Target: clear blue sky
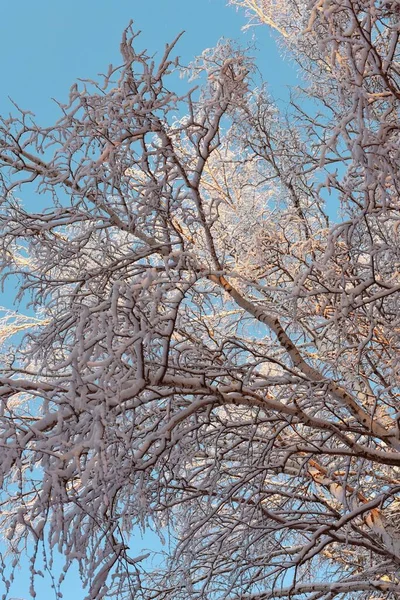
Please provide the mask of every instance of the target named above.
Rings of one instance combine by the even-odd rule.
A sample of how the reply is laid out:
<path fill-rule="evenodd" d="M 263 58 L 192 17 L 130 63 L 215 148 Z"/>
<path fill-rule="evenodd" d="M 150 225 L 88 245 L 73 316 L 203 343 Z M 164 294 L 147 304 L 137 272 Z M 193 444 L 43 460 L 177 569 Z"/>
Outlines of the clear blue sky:
<path fill-rule="evenodd" d="M 58 117 L 58 109 L 51 98 L 66 101 L 71 84 L 78 78 L 96 78 L 98 73 L 105 72 L 110 63 L 119 64 L 119 44 L 122 31 L 131 18 L 142 33 L 139 44 L 153 53 L 160 50 L 180 32 L 185 31 L 177 50 L 185 64 L 206 48 L 215 45 L 220 37 L 236 38 L 245 43 L 256 36 L 258 48 L 257 63 L 275 98 L 287 98 L 287 85 L 296 84 L 295 70 L 282 60 L 266 27 L 254 28 L 245 34 L 241 30 L 245 22 L 244 14 L 224 5 L 226 0 L 70 0 L 66 2 L 51 0 L 10 0 L 3 3 L 0 25 L 0 50 L 2 69 L 0 96 L 0 113 L 4 114 L 14 110 L 7 96 L 14 99 L 22 108 L 32 110 L 40 124 L 49 125 Z M 9 598 L 29 599 L 29 580 L 28 563 L 23 560 Z M 85 595 L 76 576 L 72 573 L 63 589 L 64 600 L 83 600 Z M 39 600 L 50 600 L 55 597 L 48 580 L 41 582 L 37 577 L 37 591 Z M 139 554 L 143 546 L 154 545 L 154 535 L 132 541 L 131 548 Z M 0 304 L 9 305 L 9 298 L 2 296 Z M 0 580 L 0 598 L 4 591 Z"/>
<path fill-rule="evenodd" d="M 293 70 L 282 62 L 267 29 L 263 27 L 252 28 L 246 35 L 240 30 L 245 22 L 243 13 L 225 5 L 225 0 L 109 0 L 70 0 L 64 3 L 47 0 L 35 2 L 28 0 L 12 0 L 3 3 L 0 27 L 0 45 L 2 61 L 2 86 L 0 90 L 0 113 L 10 110 L 9 95 L 22 106 L 35 112 L 40 120 L 51 122 L 52 117 L 57 114 L 51 98 L 65 100 L 70 86 L 77 77 L 85 78 L 94 77 L 101 72 L 105 72 L 110 62 L 120 63 L 119 44 L 123 28 L 133 19 L 136 28 L 143 31 L 139 43 L 153 52 L 161 48 L 181 31 L 186 32 L 178 47 L 178 52 L 185 63 L 206 48 L 214 45 L 221 36 L 249 40 L 256 35 L 260 50 L 257 54 L 258 63 L 265 79 L 271 83 L 271 89 L 279 96 L 285 95 L 285 85 L 293 82 Z"/>

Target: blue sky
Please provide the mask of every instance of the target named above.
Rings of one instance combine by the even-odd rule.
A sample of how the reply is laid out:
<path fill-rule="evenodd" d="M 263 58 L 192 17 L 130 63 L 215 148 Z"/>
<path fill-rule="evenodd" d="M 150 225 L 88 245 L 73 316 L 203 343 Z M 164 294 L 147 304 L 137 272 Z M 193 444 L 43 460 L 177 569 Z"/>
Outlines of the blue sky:
<path fill-rule="evenodd" d="M 28 0 L 4 2 L 0 27 L 0 47 L 2 59 L 2 77 L 3 85 L 0 91 L 0 109 L 2 114 L 12 108 L 6 96 L 11 96 L 19 105 L 36 113 L 39 119 L 47 124 L 57 115 L 57 110 L 51 98 L 66 100 L 70 86 L 77 77 L 85 78 L 94 77 L 101 72 L 105 72 L 110 62 L 118 65 L 120 34 L 131 18 L 142 33 L 139 43 L 151 51 L 160 50 L 182 30 L 186 32 L 178 46 L 178 53 L 182 56 L 183 62 L 187 62 L 205 48 L 215 45 L 221 36 L 249 41 L 255 34 L 259 46 L 257 61 L 265 79 L 271 83 L 271 90 L 278 96 L 285 96 L 286 83 L 294 83 L 294 70 L 281 60 L 266 27 L 251 28 L 246 35 L 240 30 L 245 23 L 243 12 L 225 6 L 225 0 L 116 0 L 70 0 L 66 3 L 43 0 L 32 2 Z"/>
<path fill-rule="evenodd" d="M 220 37 L 236 38 L 244 43 L 249 42 L 255 36 L 258 49 L 256 53 L 257 63 L 264 79 L 270 83 L 270 91 L 275 98 L 287 98 L 287 85 L 297 84 L 295 70 L 281 59 L 272 38 L 265 27 L 251 29 L 245 34 L 241 29 L 245 23 L 244 14 L 224 5 L 226 0 L 75 0 L 57 3 L 53 0 L 16 0 L 3 3 L 0 25 L 0 49 L 2 60 L 2 87 L 0 91 L 0 113 L 4 115 L 14 109 L 7 96 L 12 98 L 23 108 L 34 112 L 40 125 L 50 125 L 58 116 L 58 109 L 52 98 L 65 101 L 72 83 L 78 78 L 96 78 L 98 73 L 104 73 L 110 63 L 119 64 L 119 44 L 122 31 L 133 18 L 136 28 L 143 31 L 138 43 L 152 53 L 159 51 L 181 31 L 186 31 L 177 48 L 182 63 L 187 63 L 205 48 L 215 45 Z M 27 561 L 22 561 L 9 597 L 29 600 L 29 574 Z M 63 589 L 64 600 L 83 600 L 85 594 L 76 575 L 70 574 Z M 37 578 L 38 599 L 45 600 L 55 598 L 48 579 L 42 582 Z M 155 545 L 154 536 L 148 535 L 142 541 L 139 536 L 131 542 L 132 552 L 139 554 L 143 547 Z M 10 294 L 0 298 L 0 304 L 10 304 Z M 0 598 L 3 591 L 0 584 Z"/>

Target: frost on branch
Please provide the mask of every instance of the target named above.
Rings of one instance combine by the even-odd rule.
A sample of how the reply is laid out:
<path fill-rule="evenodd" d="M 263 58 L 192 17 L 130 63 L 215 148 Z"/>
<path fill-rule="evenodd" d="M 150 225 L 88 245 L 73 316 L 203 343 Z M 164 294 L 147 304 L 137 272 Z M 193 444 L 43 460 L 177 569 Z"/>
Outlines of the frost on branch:
<path fill-rule="evenodd" d="M 18 277 L 20 298 L 28 299 L 36 318 L 5 314 L 3 334 L 33 324 L 23 339 L 15 335 L 11 360 L 5 360 L 0 379 L 1 525 L 15 561 L 0 563 L 6 583 L 25 545 L 31 553 L 32 579 L 39 568 L 36 557 L 44 553 L 46 569 L 57 550 L 65 555 L 65 571 L 76 560 L 90 600 L 105 598 L 157 600 L 258 600 L 270 598 L 396 598 L 399 593 L 400 528 L 399 523 L 399 265 L 397 44 L 394 5 L 326 2 L 306 4 L 299 20 L 295 3 L 283 3 L 288 45 L 308 74 L 310 84 L 304 92 L 319 102 L 321 109 L 307 115 L 295 98 L 287 114 L 277 108 L 263 85 L 254 88 L 252 59 L 228 41 L 204 53 L 189 69 L 199 86 L 180 96 L 170 89 L 173 73 L 182 72 L 172 43 L 158 60 L 136 50 L 136 38 L 129 27 L 122 39 L 123 66 L 110 69 L 103 82 L 74 86 L 55 126 L 43 129 L 22 109 L 0 123 L 1 196 L 1 261 L 4 283 Z M 165 560 L 153 569 L 134 551 L 136 526 L 153 528 L 169 539 Z M 340 208 L 340 217 L 331 222 L 330 193 Z M 17 197 L 26 191 L 36 198 L 32 208 Z"/>

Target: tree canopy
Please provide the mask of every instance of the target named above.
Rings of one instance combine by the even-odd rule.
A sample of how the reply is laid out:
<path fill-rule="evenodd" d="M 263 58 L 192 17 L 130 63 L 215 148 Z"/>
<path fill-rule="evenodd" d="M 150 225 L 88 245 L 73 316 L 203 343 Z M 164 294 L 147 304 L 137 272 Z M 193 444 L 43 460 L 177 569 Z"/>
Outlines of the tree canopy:
<path fill-rule="evenodd" d="M 7 597 L 11 573 L 25 547 L 31 554 L 32 581 L 38 553 L 62 552 L 66 570 L 77 561 L 89 599 L 142 600 L 392 599 L 400 597 L 400 291 L 399 0 L 231 0 L 252 18 L 273 28 L 283 52 L 298 64 L 304 83 L 285 110 L 276 104 L 256 76 L 256 65 L 248 52 L 233 42 L 222 41 L 183 69 L 178 59 L 179 39 L 172 42 L 158 60 L 140 51 L 140 40 L 129 25 L 121 41 L 122 65 L 110 68 L 103 81 L 75 84 L 55 126 L 43 128 L 23 109 L 0 121 L 0 258 L 4 284 L 17 277 L 20 298 L 29 299 L 33 317 L 10 312 L 3 317 L 0 422 L 1 526 L 14 561 L 3 556 L 0 567 Z M 152 569 L 129 550 L 129 537 L 136 526 L 151 527 L 168 538 L 166 556 Z M 176 92 L 176 73 L 187 74 L 187 93 Z M 20 199 L 25 188 L 38 199 L 33 209 Z"/>

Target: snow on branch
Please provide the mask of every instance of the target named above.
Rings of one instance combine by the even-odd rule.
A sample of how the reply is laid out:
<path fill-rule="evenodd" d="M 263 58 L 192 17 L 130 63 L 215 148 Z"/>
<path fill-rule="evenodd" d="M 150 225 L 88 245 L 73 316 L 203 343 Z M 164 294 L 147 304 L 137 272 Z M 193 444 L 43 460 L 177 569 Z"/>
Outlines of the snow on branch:
<path fill-rule="evenodd" d="M 0 325 L 3 363 L 0 374 L 0 526 L 13 559 L 0 561 L 0 572 L 7 586 L 25 547 L 30 553 L 33 592 L 39 551 L 50 569 L 55 551 L 65 555 L 64 573 L 54 582 L 58 592 L 68 568 L 77 561 L 88 599 L 145 600 L 258 600 L 299 597 L 311 600 L 395 598 L 399 595 L 400 527 L 400 416 L 399 61 L 397 3 L 325 0 L 316 2 L 239 2 L 284 36 L 282 42 L 303 70 L 305 89 L 296 91 L 286 112 L 275 104 L 263 84 L 255 86 L 255 61 L 237 45 L 224 39 L 184 69 L 177 58 L 178 38 L 157 58 L 137 49 L 141 41 L 129 25 L 121 41 L 122 65 L 110 68 L 102 81 L 75 84 L 55 126 L 42 128 L 28 112 L 16 108 L 13 116 L 0 120 L 0 260 L 3 285 L 18 281 L 17 300 L 27 300 L 29 313 L 4 312 Z M 137 527 L 152 528 L 169 541 L 161 563 L 151 568 L 147 554 L 136 556 L 131 542 Z M 189 78 L 186 92 L 176 92 L 176 74 Z M 34 208 L 21 200 L 25 189 L 35 196 Z"/>

